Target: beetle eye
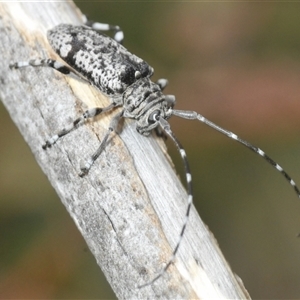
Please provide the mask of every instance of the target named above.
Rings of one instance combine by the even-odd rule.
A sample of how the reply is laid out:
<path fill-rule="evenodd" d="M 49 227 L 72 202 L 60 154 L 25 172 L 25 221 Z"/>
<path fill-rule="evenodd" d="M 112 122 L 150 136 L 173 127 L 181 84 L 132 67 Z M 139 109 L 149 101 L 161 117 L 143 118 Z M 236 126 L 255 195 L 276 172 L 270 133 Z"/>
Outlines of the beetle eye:
<path fill-rule="evenodd" d="M 149 123 L 152 124 L 158 121 L 159 120 L 160 112 L 159 110 L 155 110 L 155 111 L 151 113 L 148 119 Z"/>

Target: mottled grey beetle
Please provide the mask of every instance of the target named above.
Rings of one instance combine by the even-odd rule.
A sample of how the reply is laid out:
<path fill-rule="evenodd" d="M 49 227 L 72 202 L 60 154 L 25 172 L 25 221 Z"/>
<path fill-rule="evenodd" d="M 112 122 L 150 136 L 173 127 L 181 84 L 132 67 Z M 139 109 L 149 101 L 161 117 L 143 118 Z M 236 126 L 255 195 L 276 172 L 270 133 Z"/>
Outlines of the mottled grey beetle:
<path fill-rule="evenodd" d="M 191 120 L 198 120 L 204 123 L 232 139 L 241 143 L 262 157 L 284 175 L 299 197 L 300 192 L 295 183 L 282 167 L 269 157 L 262 150 L 243 140 L 233 133 L 218 126 L 196 112 L 190 111 L 174 110 L 175 97 L 171 95 L 165 95 L 161 93 L 167 84 L 167 79 L 161 79 L 154 83 L 150 79 L 153 74 L 153 68 L 145 61 L 131 53 L 121 45 L 123 38 L 123 33 L 119 27 L 106 24 L 88 21 L 85 25 L 76 26 L 65 24 L 59 25 L 48 31 L 48 40 L 54 50 L 68 65 L 63 64 L 51 59 L 39 59 L 11 64 L 10 67 L 16 69 L 29 66 L 36 67 L 51 67 L 64 74 L 74 75 L 93 85 L 110 98 L 111 102 L 109 106 L 103 108 L 97 107 L 89 109 L 81 116 L 74 121 L 70 128 L 62 130 L 47 140 L 43 146 L 44 149 L 49 148 L 56 143 L 58 139 L 75 129 L 90 118 L 118 107 L 123 107 L 122 111 L 113 116 L 108 130 L 99 147 L 86 163 L 81 166 L 80 177 L 86 175 L 105 147 L 109 136 L 116 128 L 121 118 L 130 118 L 136 120 L 136 128 L 139 133 L 146 136 L 154 129 L 159 128 L 173 140 L 184 162 L 188 192 L 186 216 L 178 241 L 171 257 L 162 270 L 154 279 L 140 286 L 143 287 L 151 284 L 163 275 L 174 260 L 185 232 L 193 199 L 192 188 L 192 180 L 189 166 L 185 151 L 171 130 L 167 121 L 172 115 Z M 102 31 L 114 30 L 114 38 L 107 37 Z"/>

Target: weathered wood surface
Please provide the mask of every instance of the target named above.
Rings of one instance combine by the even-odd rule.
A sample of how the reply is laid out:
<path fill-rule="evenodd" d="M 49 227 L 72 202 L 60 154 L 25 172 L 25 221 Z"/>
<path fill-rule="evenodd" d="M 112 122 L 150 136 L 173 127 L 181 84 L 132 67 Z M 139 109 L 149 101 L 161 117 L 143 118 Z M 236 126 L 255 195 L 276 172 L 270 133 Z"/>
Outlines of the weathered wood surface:
<path fill-rule="evenodd" d="M 107 114 L 95 122 L 90 122 L 62 139 L 50 149 L 44 151 L 41 146 L 46 139 L 69 123 L 88 107 L 108 105 L 109 101 L 95 89 L 85 84 L 66 77 L 49 68 L 28 68 L 20 70 L 9 70 L 9 63 L 41 57 L 56 57 L 45 39 L 47 30 L 60 23 L 81 24 L 81 13 L 71 2 L 33 3 L 0 3 L 0 54 L 0 97 L 35 156 L 37 161 L 53 186 L 79 229 L 117 296 L 121 299 L 158 298 L 174 299 L 217 298 L 249 298 L 241 282 L 232 274 L 213 237 L 193 207 L 187 230 L 174 265 L 169 268 L 168 272 L 151 286 L 138 290 L 137 285 L 147 282 L 157 274 L 168 260 L 177 241 L 184 218 L 187 202 L 187 195 L 169 161 L 164 144 L 152 136 L 147 138 L 136 133 L 134 122 L 126 120 L 118 135 L 113 135 L 109 144 L 85 178 L 78 177 L 80 161 L 88 158 L 97 147 L 108 125 L 111 115 Z"/>

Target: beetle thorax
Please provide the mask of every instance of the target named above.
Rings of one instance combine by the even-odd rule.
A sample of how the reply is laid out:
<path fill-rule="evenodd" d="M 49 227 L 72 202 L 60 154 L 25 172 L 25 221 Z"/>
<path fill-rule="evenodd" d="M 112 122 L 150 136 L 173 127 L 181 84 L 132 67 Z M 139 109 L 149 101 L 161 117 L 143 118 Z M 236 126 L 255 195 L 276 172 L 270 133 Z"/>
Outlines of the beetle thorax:
<path fill-rule="evenodd" d="M 169 109 L 165 100 L 165 97 L 160 88 L 157 84 L 151 81 L 149 77 L 142 78 L 131 85 L 126 90 L 123 95 L 124 118 L 131 118 L 136 120 L 136 127 L 138 132 L 144 135 L 149 135 L 150 131 L 154 128 L 158 126 L 158 122 L 152 120 L 150 116 L 152 116 L 156 112 L 162 117 L 166 119 L 170 116 Z"/>

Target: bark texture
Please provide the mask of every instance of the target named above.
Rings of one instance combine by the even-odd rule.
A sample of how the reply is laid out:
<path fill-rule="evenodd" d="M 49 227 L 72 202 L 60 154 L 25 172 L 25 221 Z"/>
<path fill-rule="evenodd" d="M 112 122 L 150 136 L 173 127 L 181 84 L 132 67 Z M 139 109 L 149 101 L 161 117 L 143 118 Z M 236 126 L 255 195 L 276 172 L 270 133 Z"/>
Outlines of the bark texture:
<path fill-rule="evenodd" d="M 109 143 L 86 177 L 82 178 L 78 176 L 81 160 L 86 160 L 98 146 L 108 125 L 111 113 L 97 118 L 97 122 L 90 122 L 62 139 L 50 149 L 44 151 L 41 146 L 47 138 L 69 124 L 87 108 L 97 106 L 106 106 L 110 100 L 101 95 L 95 88 L 67 77 L 49 68 L 29 68 L 18 70 L 9 70 L 9 63 L 44 57 L 57 58 L 46 41 L 46 31 L 59 23 L 81 24 L 81 12 L 70 2 L 19 3 L 1 2 L 0 7 L 0 97 L 35 156 L 38 163 L 55 189 L 86 241 L 98 264 L 106 276 L 118 298 L 123 299 L 145 299 L 250 298 L 241 282 L 231 271 L 220 251 L 214 238 L 202 221 L 193 206 L 187 230 L 176 260 L 165 275 L 150 286 L 140 289 L 136 286 L 151 280 L 161 269 L 168 260 L 177 241 L 184 218 L 187 202 L 187 195 L 172 167 L 168 158 L 164 144 L 153 136 L 146 138 L 136 132 L 134 122 L 126 119 L 118 135 L 113 135 Z"/>

